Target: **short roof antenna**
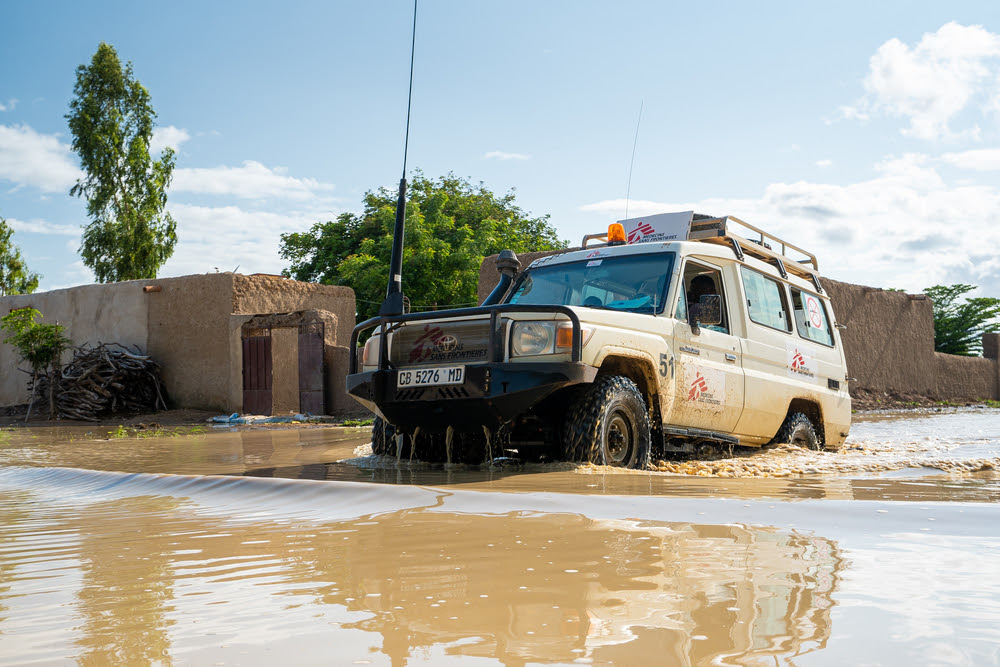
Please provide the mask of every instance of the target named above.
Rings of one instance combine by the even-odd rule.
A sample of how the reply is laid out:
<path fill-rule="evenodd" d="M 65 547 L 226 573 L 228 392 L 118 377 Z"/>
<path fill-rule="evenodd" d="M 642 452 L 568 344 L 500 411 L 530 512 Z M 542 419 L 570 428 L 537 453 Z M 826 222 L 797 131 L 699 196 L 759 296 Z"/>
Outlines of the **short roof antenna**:
<path fill-rule="evenodd" d="M 628 212 L 630 196 L 630 188 L 637 142 L 643 107 L 643 100 L 641 100 L 640 105 L 639 114 L 636 127 L 632 153 L 631 158 L 627 185 L 627 189 L 625 211 L 625 219 L 628 219 Z"/>
<path fill-rule="evenodd" d="M 404 154 L 402 176 L 400 181 L 395 220 L 390 265 L 390 273 L 387 288 L 386 298 L 380 307 L 379 315 L 401 315 L 404 311 L 404 297 L 401 285 L 402 259 L 405 222 L 406 192 L 406 167 L 411 104 L 412 100 L 412 89 L 414 62 L 417 0 L 414 0 L 413 21 L 411 44 L 411 57 L 405 138 L 404 143 Z"/>

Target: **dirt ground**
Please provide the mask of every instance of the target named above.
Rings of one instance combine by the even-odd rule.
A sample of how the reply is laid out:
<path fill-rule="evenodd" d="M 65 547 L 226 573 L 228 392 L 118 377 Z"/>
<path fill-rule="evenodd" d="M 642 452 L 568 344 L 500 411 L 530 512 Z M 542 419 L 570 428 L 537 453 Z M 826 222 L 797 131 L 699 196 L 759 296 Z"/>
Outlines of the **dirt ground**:
<path fill-rule="evenodd" d="M 852 398 L 852 411 L 857 412 L 867 412 L 885 410 L 901 410 L 945 406 L 950 407 L 983 405 L 988 402 L 965 399 L 954 399 L 948 400 L 916 394 L 893 391 L 885 392 L 879 392 L 867 389 L 859 389 L 851 392 Z"/>
<path fill-rule="evenodd" d="M 112 427 L 119 425 L 138 428 L 162 426 L 166 427 L 200 425 L 223 413 L 213 410 L 178 409 L 131 415 L 124 414 L 116 415 L 93 422 L 66 420 L 49 421 L 46 411 L 33 410 L 30 421 L 25 423 L 26 405 L 0 408 L 0 427 L 37 426 L 49 426 L 60 424 L 107 426 Z M 343 424 L 345 421 L 365 419 L 370 416 L 353 414 L 349 416 L 331 416 L 319 417 L 309 422 L 294 422 L 259 424 L 232 424 L 247 429 L 269 428 L 309 428 Z"/>

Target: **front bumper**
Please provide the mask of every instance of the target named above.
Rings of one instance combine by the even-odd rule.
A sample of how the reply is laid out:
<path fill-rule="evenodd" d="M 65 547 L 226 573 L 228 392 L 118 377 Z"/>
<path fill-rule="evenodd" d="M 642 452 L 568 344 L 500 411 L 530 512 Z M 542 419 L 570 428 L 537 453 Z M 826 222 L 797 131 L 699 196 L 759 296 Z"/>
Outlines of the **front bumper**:
<path fill-rule="evenodd" d="M 464 383 L 455 385 L 397 388 L 397 370 L 391 369 L 355 373 L 347 376 L 347 391 L 368 408 L 381 414 L 388 422 L 405 431 L 412 431 L 418 426 L 424 430 L 442 430 L 450 426 L 461 431 L 479 430 L 483 425 L 493 428 L 522 414 L 559 389 L 576 384 L 593 382 L 597 368 L 578 362 L 550 362 L 546 363 L 491 363 L 466 366 Z"/>
<path fill-rule="evenodd" d="M 349 373 L 346 380 L 346 391 L 369 409 L 382 415 L 389 423 L 409 432 L 419 427 L 425 430 L 443 430 L 450 426 L 463 431 L 478 430 L 483 426 L 493 428 L 527 412 L 545 398 L 563 387 L 593 381 L 598 369 L 582 363 L 582 335 L 579 317 L 571 307 L 556 305 L 522 305 L 500 304 L 461 309 L 376 317 L 359 324 L 353 330 L 350 345 Z M 465 365 L 465 381 L 460 385 L 397 388 L 397 371 L 389 361 L 387 335 L 381 336 L 378 354 L 378 370 L 359 372 L 358 355 L 359 336 L 363 331 L 380 327 L 384 333 L 400 325 L 438 320 L 480 319 L 488 323 L 488 348 L 485 362 Z M 504 360 L 507 341 L 504 334 L 504 317 L 515 313 L 563 316 L 574 328 L 569 362 L 525 362 L 511 363 Z"/>

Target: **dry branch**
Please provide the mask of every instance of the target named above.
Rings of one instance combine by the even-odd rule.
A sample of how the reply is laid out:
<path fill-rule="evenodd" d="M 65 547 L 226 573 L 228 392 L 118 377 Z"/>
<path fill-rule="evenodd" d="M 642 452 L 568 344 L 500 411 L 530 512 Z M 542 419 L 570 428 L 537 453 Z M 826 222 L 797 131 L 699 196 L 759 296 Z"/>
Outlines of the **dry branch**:
<path fill-rule="evenodd" d="M 159 365 L 136 347 L 134 351 L 116 342 L 92 347 L 85 345 L 74 348 L 74 355 L 71 361 L 53 374 L 56 378 L 56 412 L 59 419 L 97 421 L 116 412 L 147 412 L 166 408 Z M 41 376 L 38 383 L 38 396 L 47 396 L 50 376 Z"/>

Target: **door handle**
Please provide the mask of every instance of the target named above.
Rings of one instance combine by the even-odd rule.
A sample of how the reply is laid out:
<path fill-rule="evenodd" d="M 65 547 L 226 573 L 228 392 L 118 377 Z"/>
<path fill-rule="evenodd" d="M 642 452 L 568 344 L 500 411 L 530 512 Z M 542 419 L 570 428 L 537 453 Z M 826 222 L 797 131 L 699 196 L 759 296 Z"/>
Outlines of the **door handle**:
<path fill-rule="evenodd" d="M 736 362 L 737 360 L 737 356 L 733 354 L 727 353 L 726 352 L 725 357 L 726 361 L 732 362 Z"/>

